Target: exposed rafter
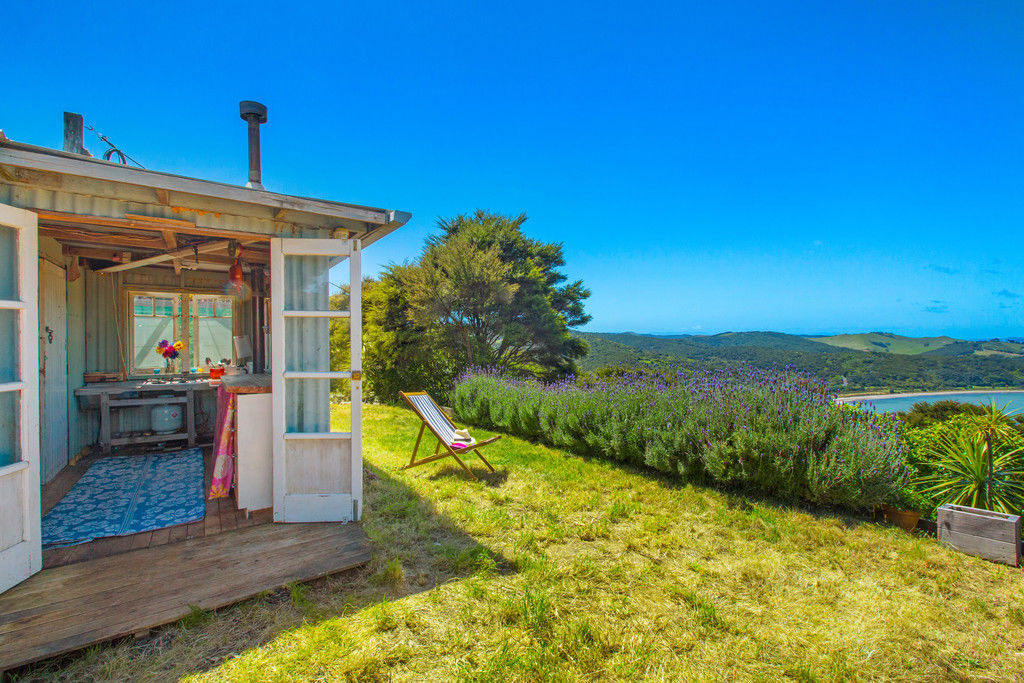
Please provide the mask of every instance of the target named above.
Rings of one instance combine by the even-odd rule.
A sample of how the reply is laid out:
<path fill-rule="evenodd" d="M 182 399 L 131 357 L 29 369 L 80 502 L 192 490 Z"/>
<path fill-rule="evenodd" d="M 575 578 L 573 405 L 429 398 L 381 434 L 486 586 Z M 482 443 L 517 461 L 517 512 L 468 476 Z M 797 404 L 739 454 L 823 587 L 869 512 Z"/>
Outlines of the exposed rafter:
<path fill-rule="evenodd" d="M 162 233 L 167 247 L 173 249 L 177 248 L 177 239 L 173 231 L 169 230 L 163 230 Z M 180 274 L 182 265 L 180 259 L 173 259 L 173 266 L 176 274 Z"/>
<path fill-rule="evenodd" d="M 92 246 L 100 245 L 125 248 L 163 249 L 167 246 L 161 236 L 113 234 L 109 233 L 75 228 L 48 226 L 39 226 L 39 234 L 62 241 L 70 241 Z"/>
<path fill-rule="evenodd" d="M 269 241 L 271 236 L 242 231 L 216 228 L 201 227 L 190 221 L 147 216 L 129 213 L 123 218 L 87 215 L 37 209 L 32 209 L 39 217 L 39 225 L 58 226 L 85 226 L 115 228 L 123 230 L 129 229 L 134 232 L 145 231 L 162 240 L 161 233 L 165 230 L 170 230 L 177 234 L 227 238 L 252 241 Z"/>
<path fill-rule="evenodd" d="M 104 274 L 127 270 L 184 257 L 195 254 L 199 254 L 224 249 L 228 246 L 229 241 L 215 241 L 175 250 L 145 258 L 104 268 L 96 271 L 97 273 Z"/>

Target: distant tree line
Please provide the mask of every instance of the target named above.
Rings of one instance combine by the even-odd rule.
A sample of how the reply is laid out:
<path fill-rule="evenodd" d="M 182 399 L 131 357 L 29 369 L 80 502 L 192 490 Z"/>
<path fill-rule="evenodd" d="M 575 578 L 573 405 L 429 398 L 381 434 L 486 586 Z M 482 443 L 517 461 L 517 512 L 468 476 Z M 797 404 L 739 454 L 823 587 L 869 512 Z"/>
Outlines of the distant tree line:
<path fill-rule="evenodd" d="M 728 368 L 743 364 L 765 368 L 792 365 L 815 374 L 837 392 L 936 390 L 975 387 L 1007 388 L 1024 386 L 1024 360 L 1018 356 L 980 356 L 906 355 L 845 350 L 839 348 L 826 352 L 810 352 L 792 348 L 771 348 L 755 346 L 710 346 L 684 339 L 661 340 L 635 335 L 605 335 L 578 333 L 590 346 L 590 351 L 581 363 L 582 369 L 592 371 L 604 367 L 667 369 L 690 362 L 713 368 Z"/>
<path fill-rule="evenodd" d="M 927 428 L 937 424 L 946 422 L 958 415 L 975 416 L 983 416 L 986 412 L 986 407 L 975 403 L 960 402 L 953 400 L 942 400 L 931 403 L 924 401 L 913 404 L 912 408 L 907 411 L 898 412 L 897 416 L 910 428 L 915 429 Z M 1024 414 L 1009 414 L 1010 421 L 1018 431 L 1024 434 Z"/>

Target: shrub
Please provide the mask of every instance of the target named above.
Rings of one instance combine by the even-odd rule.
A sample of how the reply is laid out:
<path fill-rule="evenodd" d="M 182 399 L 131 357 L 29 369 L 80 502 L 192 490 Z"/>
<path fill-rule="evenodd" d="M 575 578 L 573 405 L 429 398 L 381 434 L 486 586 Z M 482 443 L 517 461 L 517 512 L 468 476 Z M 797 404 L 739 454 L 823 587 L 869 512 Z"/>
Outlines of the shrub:
<path fill-rule="evenodd" d="M 475 370 L 461 376 L 449 398 L 460 420 L 547 443 L 568 450 L 655 469 L 688 481 L 704 481 L 756 491 L 784 498 L 852 508 L 869 508 L 894 499 L 905 486 L 908 474 L 897 420 L 836 404 L 823 381 L 789 368 L 782 370 L 741 369 L 650 374 L 637 372 L 585 379 L 572 378 L 548 384 Z"/>
<path fill-rule="evenodd" d="M 946 421 L 957 415 L 980 415 L 984 413 L 984 407 L 973 403 L 959 402 L 952 400 L 942 400 L 933 402 L 922 401 L 915 403 L 909 411 L 901 412 L 899 416 L 908 428 L 922 428 Z"/>
<path fill-rule="evenodd" d="M 918 507 L 926 517 L 934 519 L 937 507 L 945 503 L 953 503 L 987 508 L 987 446 L 979 436 L 975 422 L 977 414 L 965 412 L 953 415 L 947 419 L 922 428 L 904 430 L 903 435 L 913 488 L 920 493 L 925 502 Z M 1018 514 L 1024 506 L 1024 436 L 1015 430 L 994 442 L 994 482 L 993 491 L 1001 510 Z"/>
<path fill-rule="evenodd" d="M 932 499 L 936 507 L 948 503 L 988 509 L 1019 515 L 1024 509 L 1024 451 L 1019 437 L 992 441 L 992 485 L 989 491 L 989 452 L 985 437 L 977 433 L 972 424 L 958 428 L 935 430 L 938 435 L 924 446 L 922 456 L 928 465 L 929 473 L 918 482 L 923 493 Z"/>

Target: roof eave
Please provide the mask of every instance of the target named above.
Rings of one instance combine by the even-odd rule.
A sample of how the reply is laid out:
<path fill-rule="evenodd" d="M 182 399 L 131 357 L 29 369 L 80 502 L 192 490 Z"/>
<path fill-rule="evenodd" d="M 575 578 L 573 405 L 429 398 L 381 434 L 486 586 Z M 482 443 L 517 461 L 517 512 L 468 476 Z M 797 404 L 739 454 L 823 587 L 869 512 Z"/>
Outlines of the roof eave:
<path fill-rule="evenodd" d="M 362 238 L 362 247 L 367 246 L 405 225 L 411 219 L 412 214 L 408 212 L 393 210 L 387 210 L 388 222 L 367 232 Z"/>
<path fill-rule="evenodd" d="M 359 223 L 365 225 L 364 243 L 371 243 L 402 226 L 411 218 L 411 214 L 405 212 L 282 194 L 161 172 L 127 167 L 120 164 L 66 152 L 16 142 L 0 137 L 0 162 L 24 168 L 76 176 L 96 180 L 119 183 L 242 203 L 281 211 L 292 211 Z"/>

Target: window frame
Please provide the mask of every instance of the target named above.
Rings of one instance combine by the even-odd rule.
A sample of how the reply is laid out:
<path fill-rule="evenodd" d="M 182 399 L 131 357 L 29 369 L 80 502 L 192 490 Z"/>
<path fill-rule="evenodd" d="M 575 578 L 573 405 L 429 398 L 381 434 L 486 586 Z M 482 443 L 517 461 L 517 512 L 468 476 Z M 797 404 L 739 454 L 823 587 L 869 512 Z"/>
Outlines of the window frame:
<path fill-rule="evenodd" d="M 193 292 L 188 296 L 189 318 L 192 328 L 190 332 L 191 343 L 189 349 L 193 367 L 204 367 L 204 359 L 199 357 L 198 338 L 199 303 L 200 299 L 214 299 L 214 316 L 203 316 L 201 317 L 216 319 L 222 317 L 216 315 L 217 309 L 215 300 L 226 299 L 230 301 L 231 336 L 230 351 L 231 363 L 237 363 L 233 340 L 236 335 L 238 329 L 235 319 L 238 310 L 237 306 L 238 300 L 237 296 L 226 294 L 222 292 L 211 293 L 205 292 Z"/>
<path fill-rule="evenodd" d="M 123 324 L 125 332 L 126 347 L 125 352 L 129 377 L 150 377 L 155 374 L 166 375 L 183 375 L 183 370 L 190 367 L 203 367 L 197 358 L 198 350 L 197 345 L 192 342 L 198 317 L 198 299 L 205 297 L 231 300 L 231 332 L 232 336 L 231 353 L 232 362 L 237 362 L 234 350 L 233 337 L 238 335 L 239 327 L 238 315 L 241 311 L 237 295 L 227 294 L 217 289 L 166 287 L 147 285 L 124 285 L 123 290 L 123 309 L 126 313 Z M 175 310 L 172 318 L 175 339 L 187 338 L 189 344 L 187 357 L 178 372 L 164 373 L 160 362 L 155 362 L 153 366 L 139 368 L 135 364 L 135 321 L 134 296 L 164 297 L 171 296 L 175 298 Z M 187 330 L 187 335 L 182 333 Z"/>

